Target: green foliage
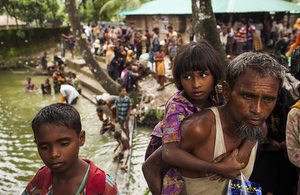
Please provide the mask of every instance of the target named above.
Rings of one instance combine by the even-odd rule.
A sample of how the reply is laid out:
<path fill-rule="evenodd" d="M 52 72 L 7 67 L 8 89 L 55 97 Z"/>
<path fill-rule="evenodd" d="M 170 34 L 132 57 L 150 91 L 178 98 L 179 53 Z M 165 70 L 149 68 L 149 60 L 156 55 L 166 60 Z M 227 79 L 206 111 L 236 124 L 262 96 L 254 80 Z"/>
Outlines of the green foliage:
<path fill-rule="evenodd" d="M 1 0 L 0 3 L 0 14 L 3 14 L 5 12 L 16 19 L 19 19 L 27 23 L 30 23 L 34 21 L 42 27 L 43 26 L 45 21 L 52 23 L 53 26 L 57 23 L 63 20 L 65 14 L 62 12 L 58 13 L 60 7 L 57 0 L 52 1 L 50 0 Z M 18 35 L 23 35 L 20 31 Z"/>
<path fill-rule="evenodd" d="M 81 56 L 80 50 L 77 48 L 75 48 L 74 54 L 77 56 Z"/>
<path fill-rule="evenodd" d="M 164 110 L 155 110 L 155 116 L 160 120 L 162 120 L 164 115 Z"/>
<path fill-rule="evenodd" d="M 0 65 L 4 65 L 5 60 L 4 59 L 2 55 L 0 55 Z"/>
<path fill-rule="evenodd" d="M 94 21 L 100 21 L 98 20 L 105 21 L 109 21 L 110 19 L 113 15 L 114 14 L 109 11 L 105 12 L 101 14 L 99 14 L 99 11 L 101 8 L 108 0 L 100 0 L 96 2 L 95 0 L 84 0 L 86 1 L 82 1 L 78 6 L 78 12 L 80 21 L 82 21 L 86 23 L 90 23 Z"/>
<path fill-rule="evenodd" d="M 14 61 L 10 61 L 9 63 L 9 67 L 16 67 L 16 62 Z"/>
<path fill-rule="evenodd" d="M 127 9 L 132 8 L 134 9 L 139 7 L 144 3 L 149 1 L 151 0 L 110 0 L 104 4 L 100 11 L 100 15 L 101 14 L 105 11 L 109 11 L 114 14 L 114 13 Z M 103 1 L 101 0 L 96 0 L 95 2 L 97 3 Z"/>
<path fill-rule="evenodd" d="M 25 38 L 25 33 L 22 29 L 18 29 L 17 34 L 16 32 L 16 36 L 17 36 L 23 39 Z"/>
<path fill-rule="evenodd" d="M 8 52 L 8 57 L 14 57 L 18 56 L 18 52 L 17 48 L 10 48 L 10 50 Z"/>
<path fill-rule="evenodd" d="M 144 195 L 152 195 L 151 191 L 150 191 L 149 187 L 147 187 L 144 193 Z"/>

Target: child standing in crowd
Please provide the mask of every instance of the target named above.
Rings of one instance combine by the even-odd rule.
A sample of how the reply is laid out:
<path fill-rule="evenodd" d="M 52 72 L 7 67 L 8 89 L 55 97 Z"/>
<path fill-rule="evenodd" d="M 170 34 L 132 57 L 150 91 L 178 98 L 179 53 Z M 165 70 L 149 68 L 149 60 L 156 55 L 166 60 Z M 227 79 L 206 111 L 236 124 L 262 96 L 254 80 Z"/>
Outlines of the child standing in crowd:
<path fill-rule="evenodd" d="M 247 39 L 245 49 L 246 52 L 253 52 L 253 38 L 255 30 L 256 30 L 254 25 L 253 24 L 253 19 L 250 18 L 248 21 L 247 30 Z"/>
<path fill-rule="evenodd" d="M 136 50 L 137 54 L 136 52 L 136 57 L 138 61 L 139 59 L 139 58 L 142 53 L 142 45 L 140 35 L 140 33 L 136 33 L 135 36 L 134 43 Z"/>
<path fill-rule="evenodd" d="M 102 120 L 102 126 L 100 130 L 100 135 L 103 135 L 104 133 L 108 133 L 112 131 L 113 133 L 115 130 L 115 126 L 110 119 L 106 114 L 103 114 L 103 109 L 100 107 L 99 107 L 96 109 L 97 115 L 99 118 L 101 122 Z"/>
<path fill-rule="evenodd" d="M 117 186 L 114 180 L 107 174 L 96 166 L 88 159 L 80 159 L 78 156 L 80 146 L 83 146 L 85 142 L 85 132 L 81 128 L 80 116 L 76 109 L 69 105 L 60 103 L 47 106 L 40 110 L 31 123 L 34 134 L 34 140 L 37 145 L 37 149 L 40 156 L 46 166 L 42 167 L 31 180 L 22 194 L 22 195 L 41 194 L 56 194 L 60 193 L 75 194 L 90 194 L 113 195 L 118 194 Z"/>
<path fill-rule="evenodd" d="M 128 139 L 129 137 L 129 118 L 132 104 L 130 99 L 127 95 L 126 97 L 126 88 L 124 87 L 120 87 L 119 90 L 119 95 L 115 103 L 116 109 L 117 110 L 116 115 L 116 120 L 114 121 L 118 122 L 119 121 L 121 128 L 124 132 L 126 135 Z"/>
<path fill-rule="evenodd" d="M 116 148 L 114 150 L 115 155 L 114 155 L 113 159 L 115 160 L 121 155 L 123 155 L 122 161 L 121 159 L 122 165 L 119 167 L 122 169 L 127 169 L 128 167 L 128 165 L 126 165 L 128 159 L 129 151 L 130 147 L 131 149 L 128 138 L 125 137 L 121 135 L 122 134 L 118 131 L 117 130 L 114 134 L 114 138 L 117 140 L 118 144 Z M 119 146 L 120 146 L 120 150 L 117 150 Z"/>
<path fill-rule="evenodd" d="M 160 86 L 157 89 L 157 91 L 163 90 L 164 88 L 164 84 L 166 80 L 165 73 L 164 56 L 165 58 L 164 47 L 160 45 L 159 44 L 158 49 L 159 51 L 154 54 L 154 58 L 156 63 L 156 76 L 157 82 Z"/>
<path fill-rule="evenodd" d="M 153 30 L 155 30 L 154 33 L 152 41 L 154 52 L 157 52 L 158 51 L 159 43 L 159 36 L 158 38 L 159 31 L 157 27 L 156 29 Z"/>
<path fill-rule="evenodd" d="M 152 70 L 154 70 L 153 63 L 155 62 L 154 59 L 154 53 L 153 48 L 150 47 L 149 50 L 148 55 L 149 53 L 149 60 L 152 64 Z"/>
<path fill-rule="evenodd" d="M 176 45 L 176 41 L 174 38 L 172 41 L 172 45 L 171 45 L 169 50 L 170 54 L 170 65 L 169 69 L 172 69 L 173 65 L 173 61 L 178 51 L 178 46 Z"/>
<path fill-rule="evenodd" d="M 45 86 L 43 83 L 41 86 L 42 91 L 43 95 L 47 94 L 51 94 L 51 83 L 50 85 L 49 80 L 47 77 L 45 80 Z"/>
<path fill-rule="evenodd" d="M 146 42 L 146 53 L 148 53 L 149 52 L 150 44 L 151 35 L 149 33 L 147 29 L 145 35 L 147 39 Z"/>
<path fill-rule="evenodd" d="M 240 170 L 242 165 L 237 166 L 236 158 L 230 160 L 233 163 L 214 163 L 195 158 L 190 154 L 180 149 L 179 146 L 181 138 L 179 128 L 183 120 L 193 114 L 213 105 L 218 105 L 222 104 L 216 95 L 215 89 L 222 76 L 222 68 L 215 51 L 206 41 L 199 42 L 191 42 L 180 49 L 175 59 L 173 70 L 173 76 L 176 86 L 179 91 L 172 95 L 166 103 L 164 116 L 161 122 L 158 123 L 151 135 L 152 137 L 147 149 L 145 157 L 146 161 L 143 165 L 143 172 L 148 183 L 154 182 L 159 187 L 164 186 L 158 190 L 160 194 L 179 194 L 183 188 L 184 182 L 176 167 L 166 169 L 166 167 L 174 166 L 183 167 L 189 167 L 194 170 L 203 170 L 201 171 L 211 170 L 210 172 L 216 173 L 230 178 L 230 170 Z M 150 178 L 148 173 L 155 174 L 156 178 Z M 164 171 L 167 171 L 164 176 L 163 181 L 161 176 Z M 249 141 L 252 147 L 255 143 Z M 167 161 L 161 161 L 164 156 Z M 229 166 L 226 168 L 223 166 Z"/>
<path fill-rule="evenodd" d="M 237 44 L 237 54 L 239 55 L 243 53 L 243 48 L 245 43 L 246 37 L 247 32 L 245 27 L 241 24 L 243 23 L 239 23 L 238 25 L 238 29 L 236 38 Z"/>

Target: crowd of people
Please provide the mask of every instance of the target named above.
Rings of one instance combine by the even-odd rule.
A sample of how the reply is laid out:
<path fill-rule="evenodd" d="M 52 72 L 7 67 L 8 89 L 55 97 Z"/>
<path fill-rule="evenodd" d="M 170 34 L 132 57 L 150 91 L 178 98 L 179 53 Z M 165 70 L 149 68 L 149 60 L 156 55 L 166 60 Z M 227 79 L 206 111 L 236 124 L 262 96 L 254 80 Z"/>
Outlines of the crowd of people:
<path fill-rule="evenodd" d="M 122 80 L 122 85 L 128 90 L 135 88 L 140 91 L 141 89 L 138 84 L 138 80 L 142 77 L 145 72 L 145 66 L 138 62 L 144 50 L 146 55 L 147 60 L 156 65 L 156 75 L 159 86 L 156 90 L 160 90 L 164 89 L 164 84 L 166 80 L 165 75 L 165 66 L 164 59 L 166 55 L 169 55 L 171 63 L 168 68 L 172 69 L 173 60 L 181 46 L 185 44 L 183 41 L 181 36 L 174 30 L 172 26 L 168 26 L 168 32 L 164 38 L 160 38 L 159 32 L 160 32 L 158 27 L 153 28 L 151 35 L 146 28 L 144 36 L 141 32 L 136 30 L 134 22 L 130 22 L 130 26 L 126 29 L 124 29 L 122 23 L 118 28 L 108 26 L 107 28 L 103 25 L 97 26 L 96 21 L 92 26 L 88 25 L 83 31 L 86 33 L 87 41 L 95 55 L 100 55 L 106 57 L 107 70 L 111 78 L 117 81 L 120 77 Z M 193 38 L 194 34 L 194 31 L 192 25 L 186 30 Z"/>
<path fill-rule="evenodd" d="M 164 89 L 165 75 L 164 57 L 169 54 L 174 81 L 178 91 L 171 96 L 166 103 L 163 119 L 155 127 L 145 154 L 145 161 L 142 167 L 144 175 L 152 194 L 227 194 L 229 188 L 235 188 L 229 184 L 229 180 L 240 179 L 240 174 L 249 181 L 247 191 L 253 182 L 260 184 L 262 191 L 255 194 L 273 195 L 300 194 L 300 182 L 297 190 L 298 173 L 296 167 L 300 168 L 299 160 L 300 146 L 299 136 L 300 98 L 299 92 L 300 84 L 298 77 L 300 73 L 300 33 L 296 31 L 291 33 L 286 32 L 286 22 L 282 20 L 282 27 L 278 28 L 279 36 L 269 28 L 269 39 L 262 39 L 262 33 L 255 34 L 259 30 L 268 27 L 250 19 L 246 22 L 238 23 L 238 31 L 233 31 L 230 23 L 226 26 L 219 23 L 220 38 L 225 50 L 232 52 L 235 39 L 237 52 L 241 52 L 228 66 L 223 81 L 223 69 L 216 53 L 208 41 L 193 42 L 194 32 L 192 25 L 186 30 L 190 35 L 190 43 L 184 44 L 171 25 L 167 28 L 169 32 L 163 42 L 159 41 L 159 28 L 154 28 L 152 34 L 145 33 L 149 61 L 155 62 L 159 90 Z M 70 105 L 58 103 L 43 108 L 32 121 L 32 126 L 39 153 L 46 167 L 42 168 L 30 182 L 22 194 L 30 194 L 34 190 L 40 190 L 56 192 L 65 191 L 83 191 L 87 194 L 118 194 L 117 186 L 111 177 L 88 160 L 78 158 L 79 147 L 85 143 L 85 133 L 81 128 L 80 117 L 77 111 Z M 97 101 L 98 105 L 106 105 L 111 113 L 111 118 L 103 112 L 102 106 L 95 111 L 102 122 L 100 134 L 112 132 L 118 143 L 113 159 L 123 155 L 121 168 L 125 169 L 130 147 L 128 122 L 131 111 L 131 102 L 126 92 L 134 87 L 139 89 L 138 80 L 143 74 L 145 68 L 138 63 L 142 52 L 142 36 L 134 30 L 134 23 L 130 23 L 130 27 L 126 31 L 120 26 L 118 30 L 105 28 L 103 37 L 99 38 L 101 28 L 95 25 L 87 32 L 89 39 L 100 46 L 95 54 L 105 55 L 109 76 L 114 80 L 122 79 L 122 86 L 119 90 L 119 96 L 103 96 Z M 274 56 L 255 52 L 261 50 L 263 45 L 269 46 L 271 37 L 275 47 L 284 39 L 296 39 L 288 49 L 292 48 L 290 70 Z M 55 90 L 59 89 L 68 104 L 76 104 L 77 98 L 65 97 L 64 85 L 76 89 L 79 83 L 74 73 L 70 74 L 72 79 L 67 80 L 59 69 L 55 69 L 52 77 Z M 26 91 L 36 90 L 37 86 L 27 77 Z M 47 79 L 41 89 L 51 93 L 51 86 Z M 114 128 L 118 121 L 125 136 Z"/>
<path fill-rule="evenodd" d="M 300 29 L 295 26 L 293 27 L 285 20 L 272 20 L 269 16 L 264 24 L 258 19 L 253 20 L 252 18 L 246 19 L 242 17 L 241 21 L 236 21 L 233 25 L 231 21 L 226 23 L 222 22 L 218 22 L 217 28 L 219 32 L 220 36 L 220 40 L 224 49 L 228 55 L 236 54 L 238 55 L 244 52 L 248 52 L 259 51 L 267 47 L 274 47 L 278 41 L 283 40 L 286 42 L 285 50 L 283 52 L 284 54 L 289 51 L 290 47 L 289 46 L 296 42 L 296 38 Z"/>

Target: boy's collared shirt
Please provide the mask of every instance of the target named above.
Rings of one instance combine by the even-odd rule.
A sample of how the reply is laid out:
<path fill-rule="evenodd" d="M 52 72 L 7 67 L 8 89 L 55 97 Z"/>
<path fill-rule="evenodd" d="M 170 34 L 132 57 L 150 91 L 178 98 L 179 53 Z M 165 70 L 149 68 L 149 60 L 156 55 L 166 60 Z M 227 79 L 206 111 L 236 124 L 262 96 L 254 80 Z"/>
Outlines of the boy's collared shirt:
<path fill-rule="evenodd" d="M 87 179 L 83 188 L 79 194 L 82 195 L 119 195 L 116 183 L 111 177 L 99 168 L 93 164 L 90 160 L 86 159 L 82 159 L 90 164 L 90 168 Z M 22 194 L 23 195 L 53 195 L 52 176 L 52 171 L 46 166 L 41 168 L 31 180 Z"/>
<path fill-rule="evenodd" d="M 125 120 L 128 114 L 129 109 L 132 104 L 130 99 L 129 97 L 125 95 L 123 99 L 123 100 L 122 102 L 119 95 L 115 103 L 115 105 L 118 109 L 118 116 L 120 120 Z"/>

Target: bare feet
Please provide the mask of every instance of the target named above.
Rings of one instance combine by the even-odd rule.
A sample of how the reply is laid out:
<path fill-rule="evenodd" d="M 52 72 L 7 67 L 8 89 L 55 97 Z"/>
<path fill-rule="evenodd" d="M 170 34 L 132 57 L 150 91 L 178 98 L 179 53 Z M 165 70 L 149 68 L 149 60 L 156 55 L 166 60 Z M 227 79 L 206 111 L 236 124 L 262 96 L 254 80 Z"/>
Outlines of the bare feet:
<path fill-rule="evenodd" d="M 157 91 L 163 90 L 164 89 L 164 85 L 160 85 L 157 89 Z"/>
<path fill-rule="evenodd" d="M 127 169 L 128 167 L 128 165 L 121 165 L 120 168 L 123 169 Z"/>

